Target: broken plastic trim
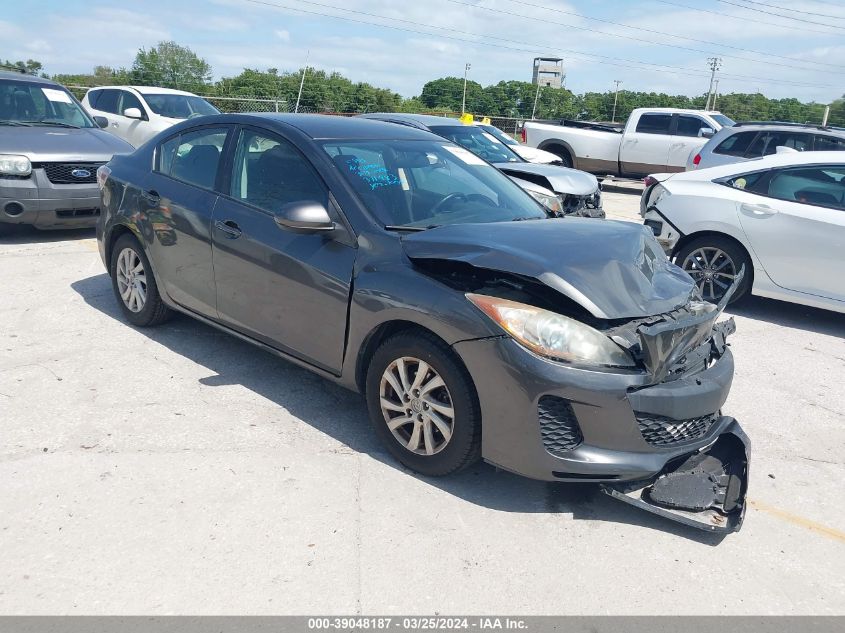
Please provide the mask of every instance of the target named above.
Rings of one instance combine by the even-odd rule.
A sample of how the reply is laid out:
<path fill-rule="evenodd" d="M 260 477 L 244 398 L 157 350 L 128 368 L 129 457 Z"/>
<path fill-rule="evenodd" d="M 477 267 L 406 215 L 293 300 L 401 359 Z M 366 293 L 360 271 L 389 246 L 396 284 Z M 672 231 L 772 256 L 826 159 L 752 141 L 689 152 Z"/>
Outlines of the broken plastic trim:
<path fill-rule="evenodd" d="M 750 441 L 735 419 L 729 418 L 724 430 L 711 445 L 673 461 L 654 479 L 620 484 L 603 484 L 601 488 L 603 492 L 617 499 L 654 514 L 705 531 L 727 533 L 737 531 L 741 528 L 745 513 L 749 465 Z"/>

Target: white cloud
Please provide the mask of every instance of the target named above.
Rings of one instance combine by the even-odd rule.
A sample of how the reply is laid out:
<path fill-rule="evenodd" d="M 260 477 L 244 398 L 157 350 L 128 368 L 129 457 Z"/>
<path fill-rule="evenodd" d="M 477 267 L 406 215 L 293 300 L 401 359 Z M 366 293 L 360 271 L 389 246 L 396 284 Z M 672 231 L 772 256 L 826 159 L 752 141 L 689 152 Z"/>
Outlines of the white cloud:
<path fill-rule="evenodd" d="M 290 42 L 290 31 L 283 29 L 276 29 L 274 32 L 279 39 L 284 42 Z"/>

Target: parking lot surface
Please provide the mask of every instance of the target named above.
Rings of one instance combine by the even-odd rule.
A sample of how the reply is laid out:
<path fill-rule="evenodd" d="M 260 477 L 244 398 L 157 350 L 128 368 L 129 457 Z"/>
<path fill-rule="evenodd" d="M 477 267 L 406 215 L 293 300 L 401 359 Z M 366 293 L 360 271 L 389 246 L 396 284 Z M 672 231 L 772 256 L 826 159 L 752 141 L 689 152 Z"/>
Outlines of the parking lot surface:
<path fill-rule="evenodd" d="M 0 608 L 1 614 L 239 614 L 441 613 L 590 614 L 845 614 L 845 457 L 845 316 L 753 297 L 732 310 L 739 329 L 731 339 L 738 369 L 725 412 L 739 420 L 752 440 L 750 506 L 742 532 L 722 538 L 671 523 L 603 496 L 595 486 L 536 483 L 481 464 L 458 476 L 433 480 L 405 471 L 376 443 L 361 398 L 253 347 L 182 316 L 157 329 L 137 330 L 122 321 L 91 232 L 44 233 L 21 231 L 0 241 Z M 610 217 L 636 218 L 637 196 L 610 192 L 604 198 Z"/>

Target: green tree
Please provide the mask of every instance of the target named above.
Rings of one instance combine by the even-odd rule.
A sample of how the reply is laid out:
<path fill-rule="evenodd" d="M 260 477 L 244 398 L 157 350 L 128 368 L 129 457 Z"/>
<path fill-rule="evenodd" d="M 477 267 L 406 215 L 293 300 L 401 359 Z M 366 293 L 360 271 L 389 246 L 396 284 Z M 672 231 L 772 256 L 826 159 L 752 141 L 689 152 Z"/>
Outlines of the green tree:
<path fill-rule="evenodd" d="M 17 61 L 13 62 L 7 59 L 3 61 L 1 65 L 4 67 L 12 69 L 17 69 L 29 74 L 36 75 L 42 73 L 43 67 L 42 63 L 36 60 L 29 59 L 25 61 Z"/>
<path fill-rule="evenodd" d="M 212 72 L 211 66 L 203 59 L 194 53 L 190 48 L 181 46 L 174 41 L 163 41 L 148 50 L 142 48 L 138 51 L 131 70 L 131 79 L 133 83 L 141 85 L 154 85 L 163 87 L 176 88 L 191 91 L 201 91 L 208 86 L 211 80 Z"/>

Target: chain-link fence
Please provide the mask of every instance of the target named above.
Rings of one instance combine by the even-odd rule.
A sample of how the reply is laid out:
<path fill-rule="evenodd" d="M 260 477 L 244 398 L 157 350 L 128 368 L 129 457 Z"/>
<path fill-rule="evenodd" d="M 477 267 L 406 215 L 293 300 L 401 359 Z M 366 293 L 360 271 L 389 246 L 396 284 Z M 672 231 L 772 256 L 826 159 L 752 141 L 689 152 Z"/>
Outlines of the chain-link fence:
<path fill-rule="evenodd" d="M 284 99 L 277 99 L 239 96 L 238 97 L 226 96 L 200 95 L 219 110 L 225 113 L 267 112 L 286 113 L 293 113 L 295 110 L 300 113 L 313 113 L 344 116 L 353 116 L 361 112 L 347 112 L 321 111 L 309 106 L 300 105 L 297 110 L 296 104 Z M 489 118 L 491 124 L 513 137 L 518 137 L 522 129 L 523 119 L 504 117 L 488 117 L 482 114 L 474 114 L 475 121 L 480 121 Z M 80 101 L 91 87 L 74 85 L 66 86 Z M 457 119 L 462 115 L 458 112 L 448 111 L 428 111 L 420 113 Z M 101 89 L 109 86 L 96 86 Z"/>

